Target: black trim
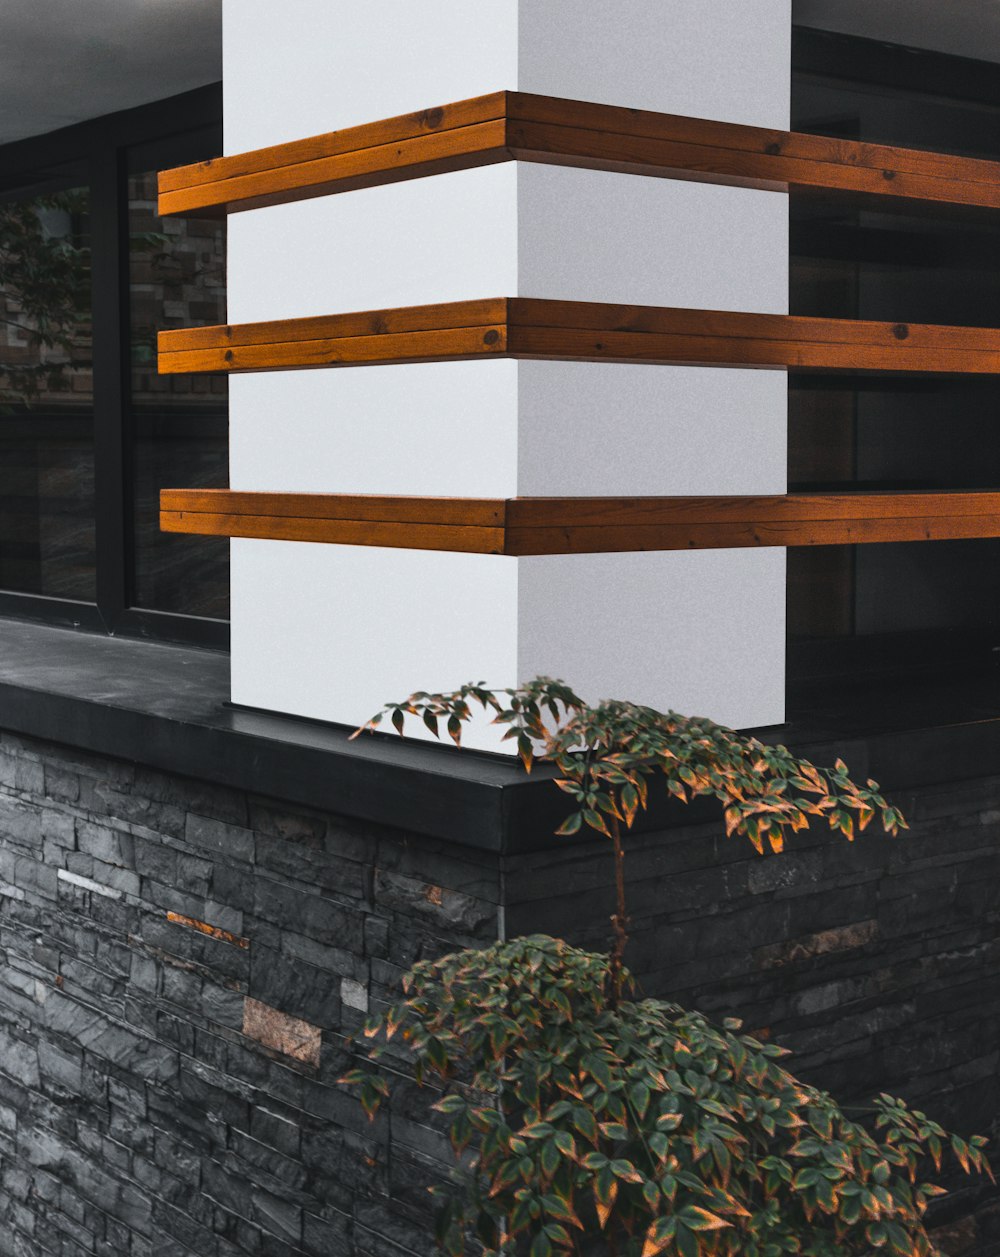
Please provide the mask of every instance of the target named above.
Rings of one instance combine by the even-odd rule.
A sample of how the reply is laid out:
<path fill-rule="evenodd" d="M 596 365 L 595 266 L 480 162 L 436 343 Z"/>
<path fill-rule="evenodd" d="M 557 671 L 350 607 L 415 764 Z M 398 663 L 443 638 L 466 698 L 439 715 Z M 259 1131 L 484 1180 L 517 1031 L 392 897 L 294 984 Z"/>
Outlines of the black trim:
<path fill-rule="evenodd" d="M 123 254 L 124 243 L 123 162 L 119 147 L 103 147 L 94 154 L 91 198 L 91 238 L 93 285 L 93 322 L 95 482 L 95 515 L 97 606 L 108 631 L 113 633 L 126 607 L 126 529 L 125 512 L 127 463 L 124 452 L 125 363 L 128 355 L 123 324 L 128 269 Z"/>
<path fill-rule="evenodd" d="M 792 67 L 795 74 L 854 81 L 910 92 L 974 102 L 1000 109 L 1000 63 L 970 58 L 795 25 L 792 32 Z"/>
<path fill-rule="evenodd" d="M 350 741 L 348 727 L 229 706 L 229 662 L 224 655 L 183 646 L 143 643 L 0 619 L 0 712 L 5 730 L 144 765 L 163 771 L 503 855 L 604 839 L 558 838 L 552 833 L 566 813 L 566 801 L 543 764 L 528 778 L 512 759 L 382 734 Z M 894 688 L 865 683 L 852 695 L 824 684 L 812 715 L 795 699 L 788 725 L 757 733 L 765 743 L 780 740 L 823 765 L 843 755 L 859 779 L 873 773 L 906 811 L 903 790 L 996 775 L 1000 756 L 1000 669 L 981 682 L 969 676 L 967 690 L 958 696 L 946 677 L 930 703 L 904 681 Z M 709 799 L 681 808 L 663 794 L 637 824 L 637 831 L 677 830 L 694 825 L 722 826 L 717 804 Z"/>
<path fill-rule="evenodd" d="M 49 165 L 60 164 L 101 146 L 111 145 L 127 148 L 211 127 L 221 149 L 222 83 L 200 88 L 152 103 L 87 121 L 54 131 L 12 142 L 0 148 L 3 161 L 0 189 L 20 187 L 25 175 Z"/>
<path fill-rule="evenodd" d="M 185 642 L 227 650 L 230 630 L 227 622 L 137 608 L 133 604 L 133 425 L 127 422 L 129 394 L 129 291 L 126 188 L 127 174 L 200 160 L 222 152 L 222 86 L 215 84 L 142 106 L 14 142 L 0 149 L 0 195 L 15 190 L 37 193 L 66 183 L 67 174 L 90 186 L 93 309 L 96 602 L 89 604 L 0 590 L 0 613 L 95 632 Z"/>

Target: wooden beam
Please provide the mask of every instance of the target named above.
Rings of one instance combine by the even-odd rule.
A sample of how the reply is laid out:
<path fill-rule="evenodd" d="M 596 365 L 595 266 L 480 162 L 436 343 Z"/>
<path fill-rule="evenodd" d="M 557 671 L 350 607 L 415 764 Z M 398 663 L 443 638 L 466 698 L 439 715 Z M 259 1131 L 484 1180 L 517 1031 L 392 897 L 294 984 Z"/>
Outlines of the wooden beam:
<path fill-rule="evenodd" d="M 878 543 L 1000 537 L 1000 492 L 798 494 L 754 497 L 556 498 L 483 499 L 242 492 L 174 489 L 161 494 L 161 529 L 171 532 L 523 556 L 530 555 Z"/>
<path fill-rule="evenodd" d="M 497 93 L 234 156 L 222 157 L 160 174 L 160 214 L 214 215 L 288 202 L 405 179 L 510 160 L 525 160 L 779 191 L 824 190 L 884 208 L 1000 208 L 1000 164 L 978 159 L 513 92 Z"/>
<path fill-rule="evenodd" d="M 1000 374 L 1000 330 L 621 305 L 522 298 L 503 298 L 268 322 L 168 331 L 159 333 L 160 373 L 232 372 L 501 357 L 583 361 L 752 367 L 802 371 L 961 374 Z"/>

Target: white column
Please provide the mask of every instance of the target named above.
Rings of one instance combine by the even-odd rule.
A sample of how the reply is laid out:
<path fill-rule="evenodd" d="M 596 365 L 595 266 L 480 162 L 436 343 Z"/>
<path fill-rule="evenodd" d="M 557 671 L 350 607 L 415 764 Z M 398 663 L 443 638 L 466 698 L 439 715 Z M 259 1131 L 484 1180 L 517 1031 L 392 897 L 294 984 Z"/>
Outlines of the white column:
<path fill-rule="evenodd" d="M 386 699 L 477 679 L 504 686 L 542 672 L 561 676 L 588 697 L 617 697 L 704 714 L 741 727 L 783 719 L 784 551 L 760 550 L 514 558 L 240 540 L 233 542 L 233 700 L 346 723 L 361 722 Z M 232 379 L 231 482 L 234 489 L 483 496 L 779 493 L 785 490 L 786 381 L 783 372 L 503 360 L 252 374 Z M 230 219 L 230 322 L 241 322 L 492 296 L 522 296 L 785 313 L 787 309 L 787 199 L 780 194 L 527 163 L 507 163 L 233 215 Z M 342 2 L 326 0 L 225 0 L 227 151 L 235 152 L 505 88 L 779 127 L 788 126 L 790 0 L 603 0 L 501 0 L 486 11 L 463 0 Z"/>

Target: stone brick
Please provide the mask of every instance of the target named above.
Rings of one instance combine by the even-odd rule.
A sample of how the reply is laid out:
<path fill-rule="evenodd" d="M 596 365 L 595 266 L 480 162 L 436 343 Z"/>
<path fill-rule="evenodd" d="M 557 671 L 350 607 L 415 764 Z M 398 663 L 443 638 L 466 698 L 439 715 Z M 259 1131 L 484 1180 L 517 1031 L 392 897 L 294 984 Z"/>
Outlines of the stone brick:
<path fill-rule="evenodd" d="M 305 1021 L 282 1012 L 259 1001 L 248 997 L 245 1001 L 244 1010 L 243 1032 L 247 1036 L 266 1046 L 305 1064 L 318 1067 L 320 1059 L 321 1043 L 321 1029 Z"/>
<path fill-rule="evenodd" d="M 0 793 L 0 838 L 8 839 L 17 846 L 40 846 L 42 841 L 41 811 L 27 803 Z"/>
<path fill-rule="evenodd" d="M 496 912 L 494 907 L 468 895 L 453 891 L 445 886 L 433 882 L 379 870 L 376 875 L 375 894 L 376 904 L 431 919 L 442 927 L 456 929 L 472 935 L 495 924 Z"/>
<path fill-rule="evenodd" d="M 249 993 L 253 998 L 324 1029 L 338 1029 L 341 1021 L 339 974 L 289 957 L 272 949 L 254 945 L 252 951 Z"/>
<path fill-rule="evenodd" d="M 251 830 L 194 814 L 188 814 L 184 826 L 184 840 L 196 848 L 210 850 L 220 855 L 239 860 L 252 861 L 254 854 L 254 836 Z"/>
<path fill-rule="evenodd" d="M 878 938 L 878 921 L 866 920 L 826 930 L 819 933 L 786 940 L 758 950 L 755 956 L 758 966 L 764 968 L 803 961 L 839 952 L 850 951 L 867 946 Z"/>
<path fill-rule="evenodd" d="M 71 803 L 77 801 L 80 796 L 80 779 L 78 774 L 64 769 L 61 765 L 54 763 L 46 763 L 44 767 L 44 792 L 47 797 Z"/>
<path fill-rule="evenodd" d="M 76 827 L 76 837 L 78 849 L 87 853 L 103 863 L 129 869 L 135 869 L 135 851 L 133 837 L 126 832 L 86 821 L 78 821 Z"/>
<path fill-rule="evenodd" d="M 368 992 L 366 986 L 350 978 L 341 978 L 340 991 L 342 1004 L 363 1013 L 367 1013 L 369 1006 Z"/>
<path fill-rule="evenodd" d="M 94 786 L 91 808 L 110 817 L 136 823 L 152 831 L 179 837 L 185 836 L 185 814 L 181 808 L 160 803 L 142 796 L 127 792 L 108 782 L 99 782 Z"/>

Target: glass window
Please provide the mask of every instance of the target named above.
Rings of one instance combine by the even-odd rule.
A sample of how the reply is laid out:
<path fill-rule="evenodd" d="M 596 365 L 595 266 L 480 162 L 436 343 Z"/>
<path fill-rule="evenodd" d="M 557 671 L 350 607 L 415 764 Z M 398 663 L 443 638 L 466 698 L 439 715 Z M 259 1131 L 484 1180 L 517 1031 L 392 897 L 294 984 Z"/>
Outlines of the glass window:
<path fill-rule="evenodd" d="M 989 666 L 1000 643 L 1000 540 L 793 549 L 788 552 L 790 671 L 856 674 L 864 668 L 918 670 L 957 662 Z M 1000 379 L 993 377 L 810 377 L 791 374 L 789 400 L 789 486 L 793 491 L 922 490 L 956 491 L 1000 488 Z M 854 208 L 831 196 L 792 194 L 791 313 L 831 317 L 996 327 L 996 295 L 1000 272 L 1000 228 L 988 218 L 943 214 L 908 215 Z M 835 75 L 799 70 L 793 77 L 793 129 L 1000 159 L 1000 113 L 995 106 L 951 95 L 966 77 L 961 59 L 933 57 L 934 68 L 951 71 L 948 84 L 936 81 L 932 70 L 906 70 L 911 54 L 885 47 L 878 56 L 901 67 L 894 83 L 861 81 L 859 41 L 830 44 L 841 49 Z"/>
<path fill-rule="evenodd" d="M 129 417 L 133 460 L 133 596 L 136 607 L 215 618 L 227 618 L 229 545 L 225 538 L 198 538 L 159 532 L 159 494 L 162 487 L 225 488 L 228 484 L 228 397 L 226 376 L 158 376 L 155 338 L 162 329 L 226 322 L 225 221 L 157 217 L 157 178 L 155 170 L 132 175 L 128 181 L 130 324 L 130 378 Z"/>
<path fill-rule="evenodd" d="M 91 342 L 91 256 L 89 234 L 89 193 L 86 187 L 10 195 L 0 202 L 0 588 L 35 595 L 87 602 L 95 599 L 96 575 L 94 468 L 94 405 Z"/>
<path fill-rule="evenodd" d="M 161 377 L 157 373 L 157 333 L 163 329 L 226 321 L 225 220 L 160 219 L 157 213 L 157 172 L 215 157 L 221 150 L 222 85 L 214 85 L 0 148 L 0 615 L 24 615 L 100 631 L 226 646 L 228 639 L 228 541 L 160 534 L 158 493 L 165 487 L 225 487 L 228 479 L 228 397 L 225 377 Z"/>

